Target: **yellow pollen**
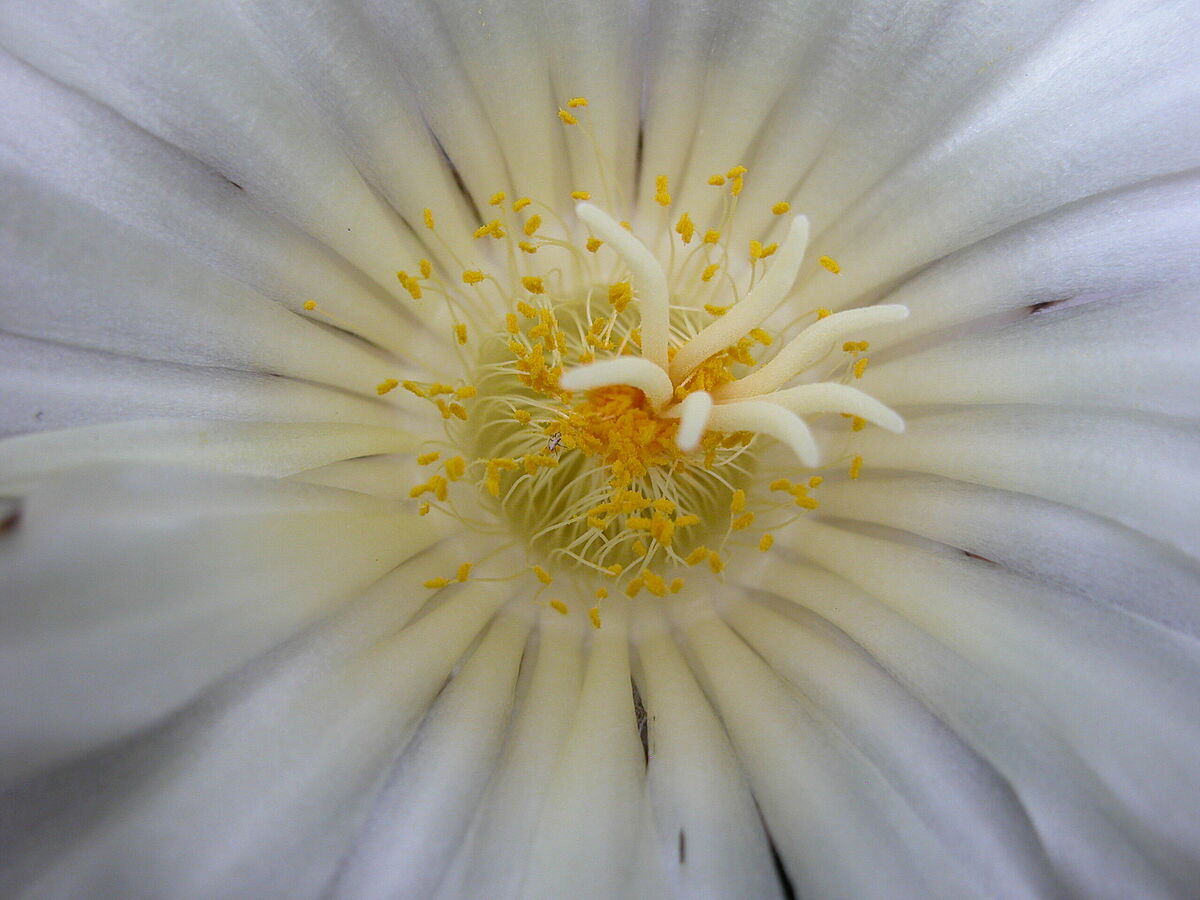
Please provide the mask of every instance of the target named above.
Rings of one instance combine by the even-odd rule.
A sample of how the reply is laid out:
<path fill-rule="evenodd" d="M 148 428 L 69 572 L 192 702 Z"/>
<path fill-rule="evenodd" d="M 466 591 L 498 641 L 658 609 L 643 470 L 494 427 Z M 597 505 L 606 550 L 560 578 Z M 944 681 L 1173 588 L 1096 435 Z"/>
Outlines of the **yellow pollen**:
<path fill-rule="evenodd" d="M 543 294 L 545 290 L 542 277 L 526 276 L 521 279 L 522 286 L 529 292 L 533 294 Z"/>
<path fill-rule="evenodd" d="M 719 317 L 725 315 L 728 311 L 729 307 L 725 307 L 709 304 L 705 304 L 704 309 L 713 316 Z"/>
<path fill-rule="evenodd" d="M 520 241 L 518 244 L 519 249 L 528 254 L 533 254 L 537 252 L 537 246 L 527 241 Z"/>
<path fill-rule="evenodd" d="M 566 125 L 576 125 L 578 121 L 576 117 L 565 109 L 558 109 L 558 115 L 561 121 Z"/>
<path fill-rule="evenodd" d="M 566 604 L 560 600 L 557 599 L 550 601 L 549 606 L 562 615 L 567 615 L 569 610 Z"/>
<path fill-rule="evenodd" d="M 815 488 L 822 484 L 824 480 L 822 476 L 812 476 L 807 483 L 810 488 Z"/>
<path fill-rule="evenodd" d="M 531 204 L 532 200 L 527 197 L 523 197 L 513 202 L 512 207 L 513 211 L 519 212 Z"/>
<path fill-rule="evenodd" d="M 854 363 L 853 372 L 855 378 L 862 378 L 869 362 L 868 358 L 864 357 L 859 359 Z"/>
<path fill-rule="evenodd" d="M 396 379 L 390 378 L 376 385 L 376 393 L 381 396 L 388 393 L 399 385 L 399 383 Z"/>
<path fill-rule="evenodd" d="M 838 274 L 841 272 L 841 268 L 838 262 L 831 257 L 822 255 L 818 259 L 819 264 L 829 271 L 834 274 Z"/>
<path fill-rule="evenodd" d="M 734 530 L 743 530 L 751 525 L 755 518 L 755 513 L 751 512 L 746 512 L 731 523 L 731 528 Z"/>
<path fill-rule="evenodd" d="M 520 333 L 519 321 L 515 313 L 510 312 L 505 315 L 506 330 L 509 334 L 516 335 Z"/>
<path fill-rule="evenodd" d="M 625 309 L 631 301 L 633 297 L 631 284 L 628 282 L 622 282 L 609 285 L 609 301 L 614 307 L 618 313 L 624 312 Z"/>
<path fill-rule="evenodd" d="M 597 600 L 606 599 L 609 595 L 608 589 L 602 586 L 596 589 L 594 595 Z"/>
<path fill-rule="evenodd" d="M 308 311 L 316 310 L 317 306 L 316 301 L 309 299 L 303 304 L 303 308 Z"/>
<path fill-rule="evenodd" d="M 701 275 L 701 280 L 705 282 L 709 282 L 720 268 L 719 264 L 714 263 L 705 267 Z"/>
<path fill-rule="evenodd" d="M 433 214 L 431 208 L 425 208 L 423 211 L 423 219 L 426 228 L 432 230 L 435 228 L 435 224 Z"/>
<path fill-rule="evenodd" d="M 449 585 L 449 580 L 443 577 L 436 577 L 423 582 L 423 586 L 428 589 L 438 589 L 443 588 Z"/>
<path fill-rule="evenodd" d="M 725 184 L 726 180 L 725 176 L 718 174 L 714 174 L 708 178 L 708 184 L 714 186 L 722 186 Z"/>
<path fill-rule="evenodd" d="M 817 313 L 818 319 L 823 319 L 833 314 L 831 309 L 824 308 L 818 308 Z"/>
<path fill-rule="evenodd" d="M 695 232 L 695 227 L 688 213 L 684 212 L 680 217 L 675 227 L 675 231 L 681 236 L 682 241 L 685 245 L 690 244 Z"/>
<path fill-rule="evenodd" d="M 533 565 L 531 568 L 538 580 L 545 585 L 550 585 L 553 580 L 549 572 L 540 565 Z"/>
<path fill-rule="evenodd" d="M 789 212 L 791 208 L 790 203 L 785 201 L 781 201 L 772 206 L 771 210 L 774 215 L 783 215 Z"/>
<path fill-rule="evenodd" d="M 750 336 L 764 346 L 770 346 L 774 340 L 772 336 L 762 328 L 754 328 L 749 333 Z"/>
<path fill-rule="evenodd" d="M 571 192 L 570 197 L 576 200 L 588 200 L 592 197 L 589 191 L 578 190 Z"/>
<path fill-rule="evenodd" d="M 758 545 L 758 549 L 762 552 L 770 550 L 774 542 L 774 536 L 769 532 L 763 534 L 760 538 Z"/>
<path fill-rule="evenodd" d="M 464 385 L 455 389 L 454 394 L 461 399 L 468 399 L 475 396 L 477 393 L 477 388 L 471 385 Z"/>
<path fill-rule="evenodd" d="M 428 515 L 431 510 L 431 504 L 428 502 L 422 502 L 418 508 L 418 516 L 424 516 Z"/>
<path fill-rule="evenodd" d="M 482 282 L 485 278 L 483 272 L 476 270 L 467 270 L 462 273 L 462 279 L 464 283 L 474 285 Z"/>
<path fill-rule="evenodd" d="M 533 236 L 540 227 L 542 223 L 541 215 L 533 214 L 526 222 L 523 229 L 525 234 L 528 236 Z"/>
<path fill-rule="evenodd" d="M 707 229 L 702 241 L 706 244 L 718 244 L 721 237 L 721 231 L 714 229 Z"/>
<path fill-rule="evenodd" d="M 671 202 L 671 196 L 668 190 L 668 177 L 665 175 L 657 175 L 655 181 L 656 189 L 655 202 L 662 206 L 669 206 Z"/>
<path fill-rule="evenodd" d="M 601 628 L 601 615 L 598 607 L 594 606 L 589 609 L 589 618 L 592 626 L 597 630 Z"/>
<path fill-rule="evenodd" d="M 739 489 L 734 492 L 731 500 L 730 511 L 735 514 L 742 512 L 745 508 L 746 502 L 746 494 L 744 489 Z"/>
<path fill-rule="evenodd" d="M 436 451 L 432 451 L 422 454 L 417 457 L 417 461 L 418 465 L 425 466 L 437 461 L 440 457 L 440 453 Z"/>
<path fill-rule="evenodd" d="M 568 99 L 568 107 L 573 108 L 586 107 L 588 104 L 588 100 L 583 96 Z"/>
<path fill-rule="evenodd" d="M 457 323 L 454 327 L 454 332 L 457 342 L 461 345 L 465 345 L 468 339 L 467 326 L 465 323 Z"/>
<path fill-rule="evenodd" d="M 868 421 L 860 417 L 854 416 L 852 419 L 852 431 L 858 432 L 863 430 Z"/>
<path fill-rule="evenodd" d="M 595 253 L 602 246 L 603 242 L 595 237 L 589 237 L 586 242 L 586 249 L 590 252 Z"/>
<path fill-rule="evenodd" d="M 432 263 L 427 259 L 422 258 L 419 262 L 419 267 L 422 277 L 427 278 L 431 277 L 432 273 Z"/>
<path fill-rule="evenodd" d="M 860 474 L 863 462 L 862 456 L 854 456 L 849 469 L 849 477 L 852 479 L 857 479 Z"/>
<path fill-rule="evenodd" d="M 446 472 L 451 481 L 455 481 L 461 478 L 465 474 L 466 466 L 466 460 L 462 457 L 458 456 L 445 461 L 444 466 Z"/>
<path fill-rule="evenodd" d="M 457 571 L 455 580 L 461 583 L 469 580 L 470 575 L 473 564 L 470 562 L 464 562 L 459 567 Z"/>

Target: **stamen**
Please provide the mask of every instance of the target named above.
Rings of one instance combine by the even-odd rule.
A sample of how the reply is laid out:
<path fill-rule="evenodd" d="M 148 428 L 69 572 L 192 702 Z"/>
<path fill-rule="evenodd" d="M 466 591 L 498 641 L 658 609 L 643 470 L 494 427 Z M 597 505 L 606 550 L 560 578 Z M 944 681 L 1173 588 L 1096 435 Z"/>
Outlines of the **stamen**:
<path fill-rule="evenodd" d="M 578 367 L 564 373 L 559 384 L 568 391 L 590 390 L 601 387 L 624 384 L 640 389 L 655 408 L 660 408 L 672 399 L 674 388 L 664 369 L 642 358 L 629 356 L 621 358 L 601 361 Z"/>
<path fill-rule="evenodd" d="M 624 229 L 614 219 L 592 204 L 581 203 L 576 206 L 577 216 L 602 240 L 609 244 L 629 267 L 638 285 L 641 316 L 642 356 L 664 370 L 668 371 L 669 294 L 667 278 L 659 261 L 644 244 Z"/>
<path fill-rule="evenodd" d="M 908 317 L 908 308 L 901 305 L 888 304 L 840 312 L 822 318 L 805 329 L 779 351 L 776 356 L 757 370 L 738 380 L 722 386 L 714 392 L 717 401 L 757 396 L 775 391 L 793 377 L 816 363 L 847 334 L 875 326 L 900 321 Z M 734 307 L 730 314 L 716 324 L 722 324 L 737 312 L 738 307 Z"/>
<path fill-rule="evenodd" d="M 693 369 L 707 358 L 735 342 L 751 329 L 760 325 L 783 301 L 794 283 L 803 260 L 809 234 L 809 223 L 805 216 L 797 216 L 793 220 L 788 234 L 776 254 L 775 262 L 767 270 L 762 279 L 743 300 L 732 307 L 727 315 L 707 327 L 680 348 L 671 363 L 670 370 L 673 380 L 680 381 Z"/>

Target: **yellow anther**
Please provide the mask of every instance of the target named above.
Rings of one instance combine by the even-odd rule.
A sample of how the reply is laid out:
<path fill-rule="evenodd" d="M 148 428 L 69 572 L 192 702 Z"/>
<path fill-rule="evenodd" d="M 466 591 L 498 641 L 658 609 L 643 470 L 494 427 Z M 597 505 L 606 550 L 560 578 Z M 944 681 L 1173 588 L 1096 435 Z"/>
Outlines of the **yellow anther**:
<path fill-rule="evenodd" d="M 869 362 L 868 358 L 864 357 L 859 359 L 854 363 L 853 370 L 854 377 L 857 379 L 862 378 Z"/>
<path fill-rule="evenodd" d="M 590 192 L 581 190 L 571 192 L 570 196 L 572 199 L 584 201 L 592 199 Z"/>
<path fill-rule="evenodd" d="M 854 416 L 852 419 L 852 431 L 857 432 L 862 431 L 865 427 L 867 423 L 867 420 L 860 417 Z"/>
<path fill-rule="evenodd" d="M 575 116 L 566 110 L 560 108 L 558 111 L 558 115 L 561 121 L 566 125 L 576 125 L 578 121 Z"/>
<path fill-rule="evenodd" d="M 668 498 L 663 497 L 653 500 L 651 505 L 654 510 L 668 515 L 673 513 L 676 508 L 676 504 Z"/>
<path fill-rule="evenodd" d="M 725 565 L 724 560 L 718 552 L 710 550 L 706 553 L 710 569 L 715 574 L 720 573 L 723 569 Z"/>
<path fill-rule="evenodd" d="M 743 530 L 751 525 L 755 518 L 755 513 L 751 512 L 747 512 L 731 522 L 731 528 L 734 530 Z"/>
<path fill-rule="evenodd" d="M 743 176 L 739 175 L 731 178 L 730 191 L 731 195 L 735 197 L 739 196 L 743 189 L 744 185 Z"/>
<path fill-rule="evenodd" d="M 749 240 L 749 256 L 752 261 L 756 261 L 762 257 L 763 253 L 763 246 L 761 242 L 757 240 Z"/>
<path fill-rule="evenodd" d="M 831 309 L 825 308 L 818 308 L 817 313 L 818 319 L 822 319 L 827 317 L 833 314 Z"/>
<path fill-rule="evenodd" d="M 427 278 L 431 277 L 432 273 L 432 264 L 430 260 L 423 258 L 419 261 L 419 267 L 422 277 Z"/>
<path fill-rule="evenodd" d="M 586 107 L 588 104 L 588 100 L 584 97 L 576 97 L 568 100 L 568 107 L 573 108 Z"/>
<path fill-rule="evenodd" d="M 808 486 L 811 488 L 815 488 L 821 485 L 824 480 L 822 476 L 813 475 L 808 481 Z"/>
<path fill-rule="evenodd" d="M 549 572 L 541 566 L 534 564 L 531 568 L 538 580 L 543 584 L 548 585 L 552 583 L 553 579 Z"/>
<path fill-rule="evenodd" d="M 469 580 L 470 575 L 473 565 L 471 562 L 464 562 L 459 567 L 457 571 L 455 580 L 461 583 Z"/>
<path fill-rule="evenodd" d="M 454 334 L 458 344 L 465 345 L 468 339 L 467 326 L 465 323 L 456 323 L 454 326 Z"/>
<path fill-rule="evenodd" d="M 531 419 L 531 414 L 527 410 L 519 409 L 515 409 L 513 412 L 513 418 L 522 424 L 528 424 Z"/>
<path fill-rule="evenodd" d="M 742 489 L 737 489 L 732 496 L 730 506 L 730 511 L 735 514 L 744 511 L 746 504 L 746 492 Z"/>
<path fill-rule="evenodd" d="M 423 216 L 425 227 L 431 230 L 435 229 L 435 223 L 433 213 L 430 208 L 425 208 L 423 211 Z"/>
<path fill-rule="evenodd" d="M 715 229 L 707 229 L 703 238 L 703 243 L 715 245 L 719 243 L 721 236 L 720 231 Z"/>
<path fill-rule="evenodd" d="M 490 234 L 497 239 L 503 238 L 506 234 L 499 220 L 493 220 L 475 230 L 473 236 L 476 240 Z"/>
<path fill-rule="evenodd" d="M 675 519 L 675 524 L 676 528 L 682 528 L 694 525 L 699 524 L 701 520 L 699 516 L 692 514 L 687 514 L 689 515 L 680 516 Z"/>
<path fill-rule="evenodd" d="M 645 556 L 649 551 L 647 546 L 642 540 L 635 540 L 632 545 L 632 549 L 635 554 L 639 556 Z"/>
<path fill-rule="evenodd" d="M 518 244 L 519 249 L 528 254 L 533 254 L 537 252 L 538 247 L 535 245 L 527 241 L 520 241 Z"/>
<path fill-rule="evenodd" d="M 857 479 L 860 475 L 863 462 L 862 456 L 854 456 L 849 469 L 849 477 L 852 479 Z"/>
<path fill-rule="evenodd" d="M 431 504 L 428 502 L 422 502 L 418 508 L 418 516 L 424 516 L 428 515 L 431 510 Z"/>
<path fill-rule="evenodd" d="M 736 165 L 731 167 L 726 174 L 730 179 L 745 174 L 748 170 L 744 165 Z"/>
<path fill-rule="evenodd" d="M 764 533 L 761 537 L 758 544 L 758 549 L 763 552 L 770 550 L 774 542 L 774 536 L 770 533 Z"/>
<path fill-rule="evenodd" d="M 521 280 L 522 286 L 529 292 L 533 294 L 543 294 L 545 290 L 542 277 L 534 276 L 524 276 Z"/>
<path fill-rule="evenodd" d="M 749 335 L 764 346 L 770 346 L 773 342 L 773 337 L 767 332 L 764 329 L 756 327 L 749 332 Z"/>
<path fill-rule="evenodd" d="M 312 311 L 316 309 L 317 305 L 316 301 L 310 299 L 304 302 L 303 307 L 306 311 Z"/>
<path fill-rule="evenodd" d="M 715 186 L 722 186 L 725 184 L 726 180 L 725 176 L 718 174 L 714 174 L 708 178 L 708 184 Z"/>
<path fill-rule="evenodd" d="M 671 202 L 671 196 L 668 190 L 668 176 L 664 175 L 658 175 L 655 179 L 656 191 L 655 198 L 655 202 L 662 206 L 669 206 Z"/>
<path fill-rule="evenodd" d="M 640 573 L 646 587 L 650 592 L 656 596 L 661 597 L 665 596 L 667 589 L 667 585 L 661 576 L 647 569 Z"/>
<path fill-rule="evenodd" d="M 589 619 L 592 626 L 598 630 L 601 628 L 602 624 L 600 612 L 598 607 L 594 606 L 589 609 Z"/>
<path fill-rule="evenodd" d="M 704 282 L 709 282 L 714 276 L 720 268 L 719 264 L 713 263 L 705 267 L 701 274 L 701 280 Z"/>
<path fill-rule="evenodd" d="M 790 211 L 791 207 L 787 201 L 780 201 L 772 206 L 771 210 L 774 215 L 783 215 Z"/>
<path fill-rule="evenodd" d="M 842 349 L 845 352 L 855 352 L 858 346 L 857 342 L 851 341 L 843 342 Z"/>
<path fill-rule="evenodd" d="M 786 491 L 791 489 L 791 482 L 785 478 L 778 478 L 769 483 L 769 489 L 772 491 Z"/>
<path fill-rule="evenodd" d="M 425 389 L 416 382 L 405 380 L 400 385 L 410 392 L 419 397 L 428 399 L 429 395 Z"/>
<path fill-rule="evenodd" d="M 377 394 L 381 396 L 388 393 L 399 385 L 399 383 L 396 379 L 390 378 L 376 385 Z"/>
<path fill-rule="evenodd" d="M 730 307 L 724 306 L 718 306 L 711 304 L 705 304 L 704 309 L 713 316 L 718 317 L 725 315 L 728 311 Z"/>
<path fill-rule="evenodd" d="M 513 202 L 512 207 L 513 211 L 519 212 L 531 204 L 532 200 L 527 197 L 522 197 Z"/>
<path fill-rule="evenodd" d="M 399 270 L 396 274 L 399 281 L 414 299 L 420 299 L 422 295 L 422 290 L 420 284 L 403 270 Z"/>
<path fill-rule="evenodd" d="M 615 563 L 605 568 L 605 570 L 610 576 L 617 577 L 622 573 L 624 569 L 623 564 Z"/>
<path fill-rule="evenodd" d="M 645 583 L 643 578 L 639 576 L 632 579 L 627 585 L 625 589 L 626 595 L 632 599 L 636 597 L 643 588 Z"/>
<path fill-rule="evenodd" d="M 449 580 L 443 577 L 436 577 L 423 582 L 423 586 L 428 589 L 438 589 L 443 588 L 449 585 Z"/>
<path fill-rule="evenodd" d="M 510 312 L 505 315 L 506 330 L 509 334 L 516 335 L 520 333 L 519 322 L 515 313 Z"/>
<path fill-rule="evenodd" d="M 549 606 L 557 612 L 564 616 L 568 614 L 568 607 L 563 601 L 556 599 L 549 602 Z"/>
<path fill-rule="evenodd" d="M 773 242 L 762 247 L 761 254 L 761 258 L 765 259 L 773 255 L 778 249 L 779 243 Z"/>
<path fill-rule="evenodd" d="M 595 253 L 603 245 L 602 241 L 594 237 L 589 237 L 586 242 L 586 249 L 590 252 Z"/>
<path fill-rule="evenodd" d="M 526 222 L 523 228 L 524 232 L 527 236 L 533 236 L 540 227 L 542 223 L 541 215 L 533 214 Z"/>
<path fill-rule="evenodd" d="M 456 481 L 464 475 L 466 470 L 466 461 L 462 456 L 457 456 L 445 461 L 444 466 L 446 472 L 451 481 Z"/>
<path fill-rule="evenodd" d="M 598 587 L 594 593 L 594 597 L 598 600 L 606 599 L 609 595 L 607 588 L 603 587 Z"/>
<path fill-rule="evenodd" d="M 620 282 L 609 285 L 609 301 L 614 307 L 618 313 L 623 312 L 633 298 L 631 283 L 627 282 Z"/>
<path fill-rule="evenodd" d="M 817 261 L 827 270 L 834 274 L 838 274 L 841 272 L 841 268 L 838 262 L 831 257 L 827 256 L 820 256 Z"/>
<path fill-rule="evenodd" d="M 462 273 L 462 279 L 464 283 L 474 285 L 483 281 L 485 277 L 482 271 L 476 270 L 467 270 Z"/>
<path fill-rule="evenodd" d="M 455 389 L 454 394 L 461 399 L 468 399 L 477 395 L 477 388 L 472 385 L 464 385 Z"/>
<path fill-rule="evenodd" d="M 506 193 L 503 191 L 499 191 L 492 195 L 489 201 L 489 205 L 497 206 L 503 203 L 506 198 Z"/>
<path fill-rule="evenodd" d="M 630 222 L 622 220 L 619 224 L 624 230 L 632 232 L 633 228 Z"/>
<path fill-rule="evenodd" d="M 440 453 L 436 451 L 432 451 L 422 454 L 417 457 L 417 461 L 418 465 L 425 466 L 437 461 L 440 457 Z"/>
<path fill-rule="evenodd" d="M 684 212 L 680 217 L 675 227 L 675 231 L 681 236 L 682 242 L 686 245 L 690 243 L 694 236 L 695 231 L 695 227 L 688 213 Z"/>
<path fill-rule="evenodd" d="M 706 559 L 709 552 L 707 548 L 701 545 L 696 547 L 685 559 L 685 563 L 690 566 L 696 565 L 702 562 Z"/>

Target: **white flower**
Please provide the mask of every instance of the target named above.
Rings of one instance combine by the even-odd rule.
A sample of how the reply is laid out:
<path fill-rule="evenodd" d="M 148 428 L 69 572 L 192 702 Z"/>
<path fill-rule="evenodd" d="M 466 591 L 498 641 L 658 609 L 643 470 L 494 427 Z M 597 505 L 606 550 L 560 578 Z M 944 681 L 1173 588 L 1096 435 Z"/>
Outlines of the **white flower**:
<path fill-rule="evenodd" d="M 773 897 L 1186 896 L 1200 883 L 1200 258 L 1195 249 L 1200 197 L 1200 24 L 1193 3 L 644 3 L 12 0 L 0 12 L 0 427 L 0 878 L 0 894 L 44 897 Z M 722 362 L 703 391 L 685 385 L 691 366 L 761 322 L 774 351 L 825 313 L 865 308 L 871 364 L 852 338 L 801 378 L 851 384 L 776 395 L 798 367 L 737 386 L 750 368 Z M 584 388 L 598 386 L 637 402 L 664 442 L 628 454 Z M 617 363 L 539 382 L 510 358 L 487 357 L 499 334 L 565 368 L 638 346 Z M 563 315 L 536 337 L 537 312 L 512 331 L 504 316 L 526 296 Z M 576 522 L 632 486 L 671 526 L 613 507 Z M 750 278 L 783 305 L 740 320 Z M 523 196 L 545 205 L 528 254 L 508 243 L 530 222 Z M 689 362 L 684 342 L 715 320 L 714 343 Z M 748 239 L 781 243 L 776 258 L 745 259 Z M 616 329 L 599 341 L 588 290 Z M 836 407 L 904 434 L 823 416 Z M 606 283 L 631 320 L 609 312 Z"/>

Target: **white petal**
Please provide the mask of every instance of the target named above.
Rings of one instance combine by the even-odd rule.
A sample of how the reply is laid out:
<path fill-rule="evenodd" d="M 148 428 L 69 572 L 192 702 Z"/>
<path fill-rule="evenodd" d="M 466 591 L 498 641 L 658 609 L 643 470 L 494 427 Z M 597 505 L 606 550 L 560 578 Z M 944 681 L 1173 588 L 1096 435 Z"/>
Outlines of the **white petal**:
<path fill-rule="evenodd" d="M 230 473 L 283 476 L 352 457 L 401 452 L 413 449 L 419 441 L 403 431 L 375 426 L 313 423 L 249 423 L 218 421 L 158 419 L 97 425 L 68 430 L 22 435 L 0 443 L 0 486 L 15 492 L 39 478 L 75 467 L 99 463 L 132 462 L 195 466 Z"/>
<path fill-rule="evenodd" d="M 511 613 L 501 614 L 441 695 L 378 797 L 330 893 L 334 896 L 356 898 L 429 897 L 438 884 L 471 818 L 480 793 L 486 786 L 508 724 L 517 674 L 533 609 L 519 600 Z"/>
<path fill-rule="evenodd" d="M 442 529 L 413 527 L 395 505 L 329 489 L 166 470 L 89 470 L 48 483 L 23 500 L 19 527 L 3 542 L 3 664 L 4 776 L 43 765 L 144 727 L 190 700 L 200 689 L 335 608 L 391 568 L 438 539 Z"/>
<path fill-rule="evenodd" d="M 905 530 L 996 562 L 1008 568 L 1097 601 L 1114 604 L 1200 640 L 1200 609 L 1194 601 L 1200 594 L 1200 576 L 1187 558 L 1107 519 L 1023 494 L 927 476 L 894 478 L 865 476 L 858 482 L 828 480 L 821 490 L 823 507 L 836 510 L 839 517 L 862 520 Z"/>
<path fill-rule="evenodd" d="M 642 675 L 639 679 L 648 718 L 649 757 L 647 780 L 657 832 L 661 864 L 669 876 L 675 897 L 715 898 L 745 897 L 770 898 L 781 896 L 781 886 L 775 874 L 769 846 L 760 817 L 735 754 L 719 722 L 655 607 L 638 607 L 637 657 Z"/>
<path fill-rule="evenodd" d="M 1156 418 L 1059 410 L 1052 408 L 999 406 L 906 418 L 907 428 L 903 440 L 867 430 L 858 436 L 858 449 L 867 467 L 892 468 L 947 476 L 959 480 L 1028 493 L 1110 518 L 1193 555 L 1200 554 L 1200 508 L 1192 501 L 1200 491 L 1200 450 L 1193 427 L 1168 423 Z"/>
<path fill-rule="evenodd" d="M 535 658 L 526 684 L 519 686 L 519 697 L 503 754 L 490 785 L 481 800 L 478 813 L 437 895 L 443 899 L 480 897 L 515 898 L 521 895 L 531 844 L 542 808 L 551 787 L 550 775 L 573 722 L 582 684 L 584 661 L 577 619 L 565 619 L 548 609 L 543 613 Z"/>
<path fill-rule="evenodd" d="M 124 357 L 0 333 L 0 432 L 16 433 L 149 418 L 233 420 L 285 423 L 318 422 L 397 427 L 398 411 L 384 402 L 308 382 L 225 368 L 192 366 Z"/>
<path fill-rule="evenodd" d="M 965 337 L 868 369 L 863 385 L 873 395 L 892 404 L 1034 403 L 1091 408 L 1121 408 L 1200 417 L 1200 291 L 1200 286 L 1160 290 L 1148 295 L 1098 301 L 1058 311 L 1052 309 L 1023 319 L 999 331 Z"/>
<path fill-rule="evenodd" d="M 1157 841 L 1132 827 L 1127 814 L 1063 738 L 1055 719 L 1031 697 L 1009 690 L 886 604 L 821 569 L 786 564 L 764 578 L 764 584 L 780 596 L 806 606 L 829 619 L 857 641 L 943 720 L 958 732 L 1011 783 L 1039 831 L 1040 838 L 1073 895 L 1172 898 L 1184 894 L 1191 879 L 1185 870 L 1173 885 Z"/>
<path fill-rule="evenodd" d="M 870 897 L 970 895 L 963 873 L 867 759 L 802 696 L 790 691 L 765 662 L 712 615 L 697 608 L 688 613 L 672 609 L 703 669 L 703 678 L 750 780 L 772 838 L 800 895 Z"/>
<path fill-rule="evenodd" d="M 627 895 L 638 849 L 642 843 L 645 764 L 634 715 L 628 653 L 627 614 L 623 603 L 604 607 L 604 624 L 594 635 L 573 724 L 552 771 L 545 773 L 551 783 L 529 854 L 529 866 L 520 895 L 532 898 L 609 898 Z"/>

